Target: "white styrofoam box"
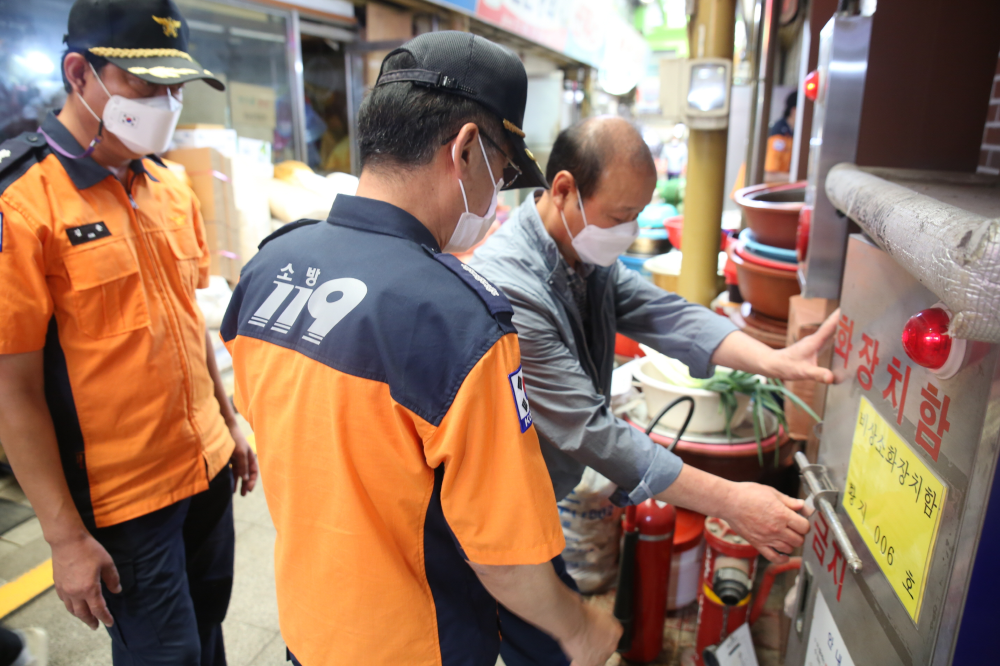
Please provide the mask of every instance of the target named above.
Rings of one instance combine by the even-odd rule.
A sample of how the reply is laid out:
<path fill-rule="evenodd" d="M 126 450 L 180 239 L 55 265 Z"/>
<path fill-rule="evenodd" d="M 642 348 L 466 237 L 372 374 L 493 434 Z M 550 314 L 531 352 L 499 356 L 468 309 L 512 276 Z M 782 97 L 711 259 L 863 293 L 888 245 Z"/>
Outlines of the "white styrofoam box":
<path fill-rule="evenodd" d="M 220 128 L 200 128 L 196 129 L 179 129 L 175 131 L 172 144 L 172 149 L 198 148 L 213 148 L 226 157 L 231 159 L 237 155 L 237 147 L 238 139 L 236 130 Z"/>
<path fill-rule="evenodd" d="M 272 142 L 264 141 L 247 137 L 239 136 L 237 140 L 237 153 L 239 157 L 259 165 L 268 173 L 268 178 L 273 177 L 272 150 Z"/>

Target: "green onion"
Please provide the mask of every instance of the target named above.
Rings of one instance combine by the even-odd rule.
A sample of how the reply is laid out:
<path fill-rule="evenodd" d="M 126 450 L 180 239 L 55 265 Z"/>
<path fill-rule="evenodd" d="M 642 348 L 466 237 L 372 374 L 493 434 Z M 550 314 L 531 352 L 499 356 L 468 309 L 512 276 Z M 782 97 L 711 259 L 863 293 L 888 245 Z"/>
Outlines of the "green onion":
<path fill-rule="evenodd" d="M 720 397 L 720 404 L 725 416 L 727 438 L 732 439 L 731 423 L 737 408 L 736 393 L 750 396 L 752 403 L 752 423 L 758 450 L 758 462 L 762 468 L 764 464 L 762 439 L 766 433 L 764 410 L 774 414 L 782 428 L 787 429 L 787 423 L 783 406 L 778 402 L 777 397 L 787 398 L 818 422 L 820 418 L 811 408 L 792 392 L 778 379 L 768 379 L 763 381 L 757 376 L 750 373 L 735 370 L 723 369 L 707 380 L 701 380 L 700 388 L 717 392 Z M 780 461 L 779 446 L 775 445 L 774 462 L 776 468 Z"/>

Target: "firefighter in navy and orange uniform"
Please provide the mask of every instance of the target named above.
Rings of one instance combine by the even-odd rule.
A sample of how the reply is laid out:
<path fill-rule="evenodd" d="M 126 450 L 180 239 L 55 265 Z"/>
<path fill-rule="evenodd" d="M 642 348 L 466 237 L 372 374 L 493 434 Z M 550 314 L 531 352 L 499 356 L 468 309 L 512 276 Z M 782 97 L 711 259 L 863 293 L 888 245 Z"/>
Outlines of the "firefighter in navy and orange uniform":
<path fill-rule="evenodd" d="M 204 320 L 195 301 L 195 288 L 207 286 L 209 258 L 204 227 L 193 193 L 151 154 L 164 149 L 178 117 L 182 83 L 201 78 L 220 90 L 223 86 L 186 53 L 188 29 L 172 0 L 78 0 L 71 9 L 63 69 L 69 95 L 64 109 L 45 118 L 38 132 L 25 134 L 0 146 L 0 332 L 0 438 L 52 548 L 55 586 L 67 609 L 96 630 L 99 620 L 108 625 L 115 664 L 225 664 L 221 626 L 228 604 L 233 574 L 232 462 L 247 492 L 256 480 L 256 464 L 222 387 Z"/>
<path fill-rule="evenodd" d="M 267 239 L 243 272 L 223 324 L 222 335 L 234 358 L 237 405 L 255 430 L 269 508 L 276 527 L 275 570 L 281 632 L 296 663 L 306 666 L 345 664 L 432 666 L 494 666 L 499 650 L 497 600 L 557 638 L 579 666 L 603 665 L 615 648 L 621 629 L 609 614 L 592 609 L 558 580 L 550 561 L 562 551 L 564 541 L 530 412 L 510 303 L 493 285 L 451 255 L 478 243 L 491 223 L 500 186 L 541 185 L 545 180 L 523 142 L 522 123 L 527 86 L 526 72 L 515 54 L 480 37 L 458 32 L 435 32 L 419 36 L 387 56 L 375 88 L 362 105 L 358 121 L 363 169 L 356 198 L 339 195 L 326 221 L 305 221 L 286 226 Z"/>

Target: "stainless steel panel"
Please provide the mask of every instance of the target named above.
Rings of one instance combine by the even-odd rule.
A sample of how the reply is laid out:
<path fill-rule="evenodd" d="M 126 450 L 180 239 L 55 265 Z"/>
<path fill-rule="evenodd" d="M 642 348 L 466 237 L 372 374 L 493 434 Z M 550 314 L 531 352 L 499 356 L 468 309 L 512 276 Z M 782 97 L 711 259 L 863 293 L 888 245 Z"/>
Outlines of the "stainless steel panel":
<path fill-rule="evenodd" d="M 848 231 L 848 220 L 837 212 L 826 196 L 824 185 L 827 172 L 835 165 L 844 162 L 855 162 L 864 93 L 872 20 L 870 16 L 833 17 L 821 31 L 818 66 L 821 76 L 821 90 L 815 106 L 809 160 L 809 174 L 805 202 L 813 207 L 808 256 L 800 274 L 804 297 L 838 299 L 840 292 Z"/>
<path fill-rule="evenodd" d="M 861 396 L 865 396 L 913 450 L 915 454 L 947 484 L 948 492 L 941 516 L 941 525 L 931 560 L 918 625 L 911 619 L 848 515 L 838 506 L 838 515 L 864 567 L 859 575 L 847 571 L 840 592 L 829 569 L 830 553 L 820 561 L 821 548 L 814 549 L 815 529 L 807 539 L 803 558 L 813 572 L 813 588 L 822 590 L 855 664 L 950 664 L 989 492 L 994 479 L 1000 430 L 1000 347 L 970 342 L 964 368 L 950 380 L 940 380 L 910 361 L 901 347 L 900 333 L 909 317 L 939 300 L 876 246 L 859 234 L 850 236 L 841 304 L 843 314 L 853 322 L 852 345 L 846 366 L 841 356 L 834 355 L 834 370 L 841 382 L 829 389 L 818 462 L 826 466 L 832 484 L 843 490 Z M 915 443 L 916 427 L 920 420 L 920 388 L 931 381 L 951 399 L 948 417 L 951 426 L 942 439 L 937 462 Z M 901 425 L 890 401 L 881 395 L 891 380 L 887 368 L 894 356 L 911 369 Z M 879 341 L 878 359 L 871 390 L 864 390 L 857 378 L 862 333 Z M 804 664 L 815 592 L 805 604 L 809 612 L 802 633 L 790 636 L 787 666 Z"/>

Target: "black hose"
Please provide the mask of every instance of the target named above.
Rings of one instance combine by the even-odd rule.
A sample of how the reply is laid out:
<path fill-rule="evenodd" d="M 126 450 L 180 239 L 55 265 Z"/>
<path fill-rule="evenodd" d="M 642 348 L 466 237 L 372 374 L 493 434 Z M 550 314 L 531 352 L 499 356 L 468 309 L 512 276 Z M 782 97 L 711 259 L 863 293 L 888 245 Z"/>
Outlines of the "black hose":
<path fill-rule="evenodd" d="M 617 583 L 613 614 L 622 626 L 623 632 L 620 638 L 617 650 L 622 653 L 627 652 L 631 649 L 633 637 L 635 572 L 635 561 L 639 535 L 638 529 L 624 532 Z"/>
<path fill-rule="evenodd" d="M 683 436 L 692 418 L 695 407 L 695 400 L 690 396 L 681 396 L 670 403 L 662 409 L 656 417 L 652 419 L 645 430 L 645 434 L 648 436 L 666 413 L 682 402 L 689 402 L 690 405 L 688 413 L 682 425 L 673 441 L 667 446 L 667 450 L 672 452 Z"/>

